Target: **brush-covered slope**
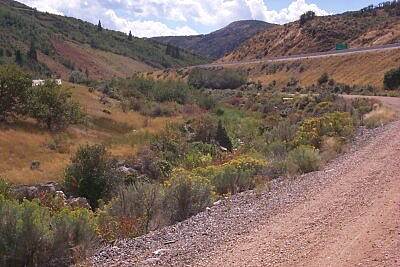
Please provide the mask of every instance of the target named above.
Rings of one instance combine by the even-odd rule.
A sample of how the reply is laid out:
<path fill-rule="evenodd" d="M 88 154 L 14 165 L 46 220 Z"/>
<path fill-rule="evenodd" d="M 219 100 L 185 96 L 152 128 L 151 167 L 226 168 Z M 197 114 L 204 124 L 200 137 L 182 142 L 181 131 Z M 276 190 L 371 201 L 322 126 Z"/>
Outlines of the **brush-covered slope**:
<path fill-rule="evenodd" d="M 165 44 L 170 44 L 191 51 L 196 54 L 215 59 L 219 58 L 239 47 L 244 42 L 255 35 L 276 25 L 267 23 L 262 21 L 250 20 L 240 21 L 234 22 L 221 29 L 206 35 L 186 36 L 155 37 L 155 40 Z"/>
<path fill-rule="evenodd" d="M 239 61 L 286 55 L 327 51 L 335 49 L 336 44 L 341 43 L 348 43 L 350 47 L 358 47 L 388 44 L 400 41 L 400 1 L 383 7 L 364 9 L 363 11 L 349 12 L 343 14 L 330 16 L 317 17 L 302 24 L 298 21 L 267 30 L 253 37 L 236 50 L 221 60 L 225 62 Z"/>
<path fill-rule="evenodd" d="M 55 73 L 64 76 L 74 69 L 88 70 L 92 78 L 107 78 L 115 76 L 131 76 L 133 71 L 147 71 L 154 68 L 162 68 L 182 66 L 204 63 L 205 60 L 191 53 L 180 51 L 179 55 L 174 57 L 166 54 L 166 45 L 160 44 L 150 39 L 136 38 L 129 39 L 125 33 L 103 29 L 99 31 L 98 26 L 78 19 L 40 12 L 27 6 L 11 0 L 0 0 L 0 63 L 8 63 L 17 61 L 18 52 L 21 54 L 22 64 L 25 68 L 42 75 Z M 33 42 L 38 54 L 38 61 L 29 62 L 28 52 Z"/>

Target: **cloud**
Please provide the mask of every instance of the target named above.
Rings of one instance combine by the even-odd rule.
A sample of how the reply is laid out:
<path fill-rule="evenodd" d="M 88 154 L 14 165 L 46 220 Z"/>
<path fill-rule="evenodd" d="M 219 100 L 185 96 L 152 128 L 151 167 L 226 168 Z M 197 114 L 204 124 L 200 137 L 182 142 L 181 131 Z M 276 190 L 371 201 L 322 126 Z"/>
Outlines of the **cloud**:
<path fill-rule="evenodd" d="M 328 15 L 328 12 L 305 0 L 293 0 L 286 8 L 279 10 L 272 10 L 267 7 L 268 0 L 179 0 L 56 0 L 20 0 L 24 3 L 43 11 L 75 17 L 95 23 L 100 19 L 105 27 L 126 32 L 132 31 L 135 36 L 146 37 L 165 35 L 187 35 L 196 34 L 199 29 L 210 31 L 223 27 L 233 21 L 247 19 L 254 19 L 281 24 L 299 19 L 300 15 L 310 10 L 314 11 L 317 15 Z"/>

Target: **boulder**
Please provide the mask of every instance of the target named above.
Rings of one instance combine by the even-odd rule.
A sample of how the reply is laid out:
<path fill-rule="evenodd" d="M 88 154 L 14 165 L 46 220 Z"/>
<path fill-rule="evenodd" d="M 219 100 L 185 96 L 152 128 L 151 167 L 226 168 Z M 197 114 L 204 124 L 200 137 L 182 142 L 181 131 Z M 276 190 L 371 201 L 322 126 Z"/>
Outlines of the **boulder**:
<path fill-rule="evenodd" d="M 80 197 L 76 197 L 78 198 L 72 198 L 68 199 L 67 204 L 71 206 L 73 208 L 82 208 L 91 209 L 91 208 L 86 198 Z"/>

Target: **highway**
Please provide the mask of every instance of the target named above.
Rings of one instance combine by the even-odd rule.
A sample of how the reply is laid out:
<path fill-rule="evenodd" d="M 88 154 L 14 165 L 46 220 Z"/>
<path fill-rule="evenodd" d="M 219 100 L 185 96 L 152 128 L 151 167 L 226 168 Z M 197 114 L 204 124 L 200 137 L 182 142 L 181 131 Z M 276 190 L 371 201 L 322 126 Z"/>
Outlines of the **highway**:
<path fill-rule="evenodd" d="M 224 67 L 235 67 L 248 65 L 255 64 L 269 63 L 280 62 L 292 61 L 304 59 L 312 59 L 329 57 L 336 56 L 342 56 L 356 54 L 375 52 L 379 52 L 389 50 L 400 49 L 400 43 L 391 44 L 378 46 L 357 48 L 352 48 L 344 50 L 335 51 L 319 52 L 315 53 L 286 56 L 271 58 L 259 59 L 255 60 L 234 62 L 220 63 L 219 62 L 188 67 L 189 69 L 196 68 Z"/>

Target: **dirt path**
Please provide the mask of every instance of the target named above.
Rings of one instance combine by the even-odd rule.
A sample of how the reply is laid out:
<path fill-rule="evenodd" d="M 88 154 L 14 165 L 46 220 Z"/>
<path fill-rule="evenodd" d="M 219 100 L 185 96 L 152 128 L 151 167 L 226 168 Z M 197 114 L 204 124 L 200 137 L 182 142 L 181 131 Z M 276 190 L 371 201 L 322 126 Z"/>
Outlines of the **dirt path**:
<path fill-rule="evenodd" d="M 277 181 L 270 192 L 259 195 L 255 192 L 249 192 L 215 206 L 208 212 L 203 213 L 185 222 L 138 239 L 118 242 L 114 247 L 104 248 L 93 260 L 94 265 L 113 266 L 149 265 L 156 266 L 333 266 L 400 266 L 400 122 L 396 122 L 372 137 L 358 142 L 359 147 L 329 164 L 324 170 L 302 176 L 293 181 Z M 400 99 L 392 98 L 378 98 L 382 101 L 400 109 Z"/>

